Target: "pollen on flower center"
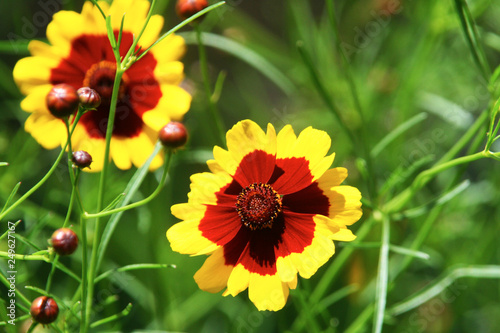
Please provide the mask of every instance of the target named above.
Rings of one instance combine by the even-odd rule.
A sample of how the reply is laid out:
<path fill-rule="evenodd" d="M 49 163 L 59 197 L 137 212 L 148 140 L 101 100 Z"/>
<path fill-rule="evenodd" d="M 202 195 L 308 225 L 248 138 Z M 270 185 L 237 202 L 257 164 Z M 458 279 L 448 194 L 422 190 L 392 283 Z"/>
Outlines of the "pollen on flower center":
<path fill-rule="evenodd" d="M 238 196 L 236 204 L 236 209 L 244 225 L 252 230 L 267 228 L 271 228 L 274 221 L 282 209 L 282 204 L 280 195 L 268 184 L 258 183 L 253 183 L 242 190 Z"/>
<path fill-rule="evenodd" d="M 111 100 L 116 71 L 116 63 L 107 60 L 103 60 L 93 65 L 87 70 L 83 83 L 83 87 L 89 87 L 97 91 L 100 96 L 102 100 L 105 104 L 109 104 Z M 120 84 L 119 93 L 118 98 L 122 99 L 126 91 L 127 79 L 126 75 L 124 75 Z"/>

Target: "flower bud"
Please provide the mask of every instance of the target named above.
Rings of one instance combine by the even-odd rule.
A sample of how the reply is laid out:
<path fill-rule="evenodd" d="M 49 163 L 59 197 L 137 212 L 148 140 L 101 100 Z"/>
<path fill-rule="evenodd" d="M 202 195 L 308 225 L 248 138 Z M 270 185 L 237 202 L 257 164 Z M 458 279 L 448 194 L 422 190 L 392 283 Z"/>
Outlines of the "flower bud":
<path fill-rule="evenodd" d="M 178 148 L 184 145 L 187 141 L 188 134 L 186 128 L 182 123 L 173 121 L 167 124 L 160 130 L 159 135 L 159 139 L 164 146 L 170 148 Z"/>
<path fill-rule="evenodd" d="M 90 154 L 88 152 L 81 150 L 72 153 L 72 161 L 74 165 L 75 166 L 81 169 L 88 167 L 90 170 L 90 166 L 92 162 L 92 158 Z"/>
<path fill-rule="evenodd" d="M 178 16 L 183 20 L 184 20 L 194 15 L 204 9 L 208 7 L 208 2 L 205 0 L 178 0 L 176 4 L 176 11 Z M 204 17 L 203 15 L 196 20 L 201 21 Z"/>
<path fill-rule="evenodd" d="M 86 109 L 96 109 L 101 103 L 101 98 L 100 96 L 95 90 L 88 87 L 82 87 L 77 90 L 77 92 L 81 106 Z"/>
<path fill-rule="evenodd" d="M 42 324 L 48 324 L 54 322 L 57 318 L 59 311 L 58 306 L 54 299 L 50 298 L 46 296 L 40 296 L 33 301 L 30 309 L 30 313 L 34 320 Z"/>
<path fill-rule="evenodd" d="M 79 100 L 77 92 L 71 85 L 65 84 L 59 84 L 52 87 L 46 98 L 46 103 L 48 108 L 50 112 L 54 117 L 61 118 L 67 117 L 74 113 L 78 109 Z"/>
<path fill-rule="evenodd" d="M 52 235 L 51 240 L 52 246 L 57 254 L 62 255 L 69 255 L 73 253 L 76 249 L 78 245 L 78 238 L 75 232 L 68 228 L 60 228 L 55 231 Z"/>

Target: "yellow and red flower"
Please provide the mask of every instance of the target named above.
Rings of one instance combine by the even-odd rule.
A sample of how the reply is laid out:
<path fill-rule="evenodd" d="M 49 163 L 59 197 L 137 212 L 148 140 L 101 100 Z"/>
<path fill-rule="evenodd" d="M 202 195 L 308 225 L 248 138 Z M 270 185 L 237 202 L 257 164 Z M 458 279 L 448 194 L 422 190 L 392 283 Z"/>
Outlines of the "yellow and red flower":
<path fill-rule="evenodd" d="M 47 28 L 47 37 L 50 44 L 39 41 L 31 41 L 28 48 L 32 56 L 19 60 L 14 69 L 14 78 L 25 98 L 21 104 L 22 109 L 31 113 L 25 124 L 25 128 L 45 149 L 53 149 L 67 142 L 64 122 L 50 114 L 44 98 L 55 84 L 65 83 L 77 89 L 86 85 L 100 93 L 102 102 L 96 111 L 86 113 L 77 125 L 72 140 L 75 150 L 85 150 L 93 156 L 92 171 L 102 170 L 105 142 L 105 136 L 110 106 L 110 99 L 116 71 L 116 62 L 107 34 L 105 21 L 98 8 L 90 2 L 85 2 L 81 13 L 62 11 L 56 13 Z M 191 96 L 179 86 L 183 78 L 183 65 L 179 60 L 186 50 L 184 40 L 179 36 L 171 35 L 153 47 L 150 52 L 134 64 L 125 72 L 120 87 L 110 153 L 111 158 L 120 169 L 127 169 L 133 165 L 141 166 L 152 152 L 159 130 L 171 120 L 180 120 L 190 107 Z M 143 26 L 150 5 L 147 0 L 116 0 L 110 5 L 104 1 L 98 2 L 105 14 L 111 16 L 111 25 L 117 38 L 123 16 L 124 22 L 119 54 L 124 56 L 132 44 L 134 36 L 138 36 Z M 136 50 L 145 49 L 157 40 L 163 25 L 163 17 L 153 14 Z M 152 162 L 151 168 L 157 168 L 162 162 L 160 156 Z"/>
<path fill-rule="evenodd" d="M 356 238 L 347 227 L 357 221 L 362 215 L 359 191 L 352 186 L 340 185 L 347 176 L 347 170 L 343 168 L 329 169 L 334 159 L 334 154 L 326 156 L 331 144 L 330 137 L 323 131 L 307 128 L 297 138 L 291 126 L 285 126 L 277 135 L 273 126 L 269 123 L 266 134 L 254 121 L 246 120 L 235 125 L 227 134 L 228 151 L 218 147 L 214 147 L 214 159 L 207 162 L 211 172 L 196 174 L 191 177 L 191 188 L 187 202 L 172 206 L 172 213 L 183 221 L 172 226 L 166 233 L 174 251 L 194 255 L 211 254 L 194 277 L 200 289 L 212 292 L 218 292 L 226 288 L 223 294 L 235 296 L 248 288 L 249 297 L 259 310 L 279 310 L 285 305 L 289 291 L 297 286 L 297 272 L 304 278 L 310 278 L 335 252 L 333 240 L 350 241 Z"/>

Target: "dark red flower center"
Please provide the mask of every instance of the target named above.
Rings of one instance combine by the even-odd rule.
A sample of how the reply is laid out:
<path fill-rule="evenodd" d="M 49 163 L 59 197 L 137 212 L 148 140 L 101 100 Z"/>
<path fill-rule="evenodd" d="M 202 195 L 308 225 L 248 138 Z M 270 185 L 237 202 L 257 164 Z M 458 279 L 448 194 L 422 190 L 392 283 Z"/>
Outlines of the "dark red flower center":
<path fill-rule="evenodd" d="M 252 230 L 259 230 L 265 228 L 271 228 L 274 221 L 282 210 L 282 201 L 280 195 L 268 184 L 258 183 L 254 183 L 249 186 L 244 188 L 237 197 L 236 209 L 241 220 L 244 225 Z"/>
<path fill-rule="evenodd" d="M 80 120 L 80 124 L 84 126 L 89 137 L 101 139 L 105 139 L 116 70 L 116 62 L 114 52 L 110 45 L 107 34 L 97 35 L 87 35 L 83 34 L 72 41 L 70 54 L 61 61 L 58 66 L 51 70 L 50 80 L 51 84 L 67 83 L 77 89 L 85 86 L 97 91 L 101 98 L 101 104 L 94 111 L 85 113 Z M 143 58 L 132 65 L 123 76 L 120 84 L 113 129 L 113 136 L 132 138 L 138 136 L 143 130 L 142 114 L 156 108 L 162 96 L 160 85 L 155 75 L 155 69 L 157 65 L 157 61 L 151 53 L 147 53 Z M 125 55 L 133 42 L 133 33 L 124 31 L 121 37 L 120 55 Z M 119 37 L 119 31 L 114 31 L 115 37 Z"/>
<path fill-rule="evenodd" d="M 116 63 L 110 61 L 104 60 L 94 64 L 87 70 L 83 83 L 83 87 L 89 87 L 97 91 L 100 96 L 103 103 L 108 104 L 110 103 L 115 79 L 116 69 Z M 118 99 L 122 99 L 127 88 L 127 78 L 124 74 L 120 83 Z"/>

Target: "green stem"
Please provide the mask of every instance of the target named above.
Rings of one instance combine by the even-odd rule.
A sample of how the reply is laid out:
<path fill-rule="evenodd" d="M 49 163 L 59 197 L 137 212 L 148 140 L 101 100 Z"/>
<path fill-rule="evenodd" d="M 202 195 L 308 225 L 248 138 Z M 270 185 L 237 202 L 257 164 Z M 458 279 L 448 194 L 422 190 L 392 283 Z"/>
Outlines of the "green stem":
<path fill-rule="evenodd" d="M 78 121 L 83 113 L 79 110 L 71 128 L 68 135 L 68 139 L 66 143 L 62 149 L 56 160 L 52 166 L 43 178 L 27 192 L 13 204 L 8 208 L 3 211 L 0 215 L 0 221 L 9 213 L 23 202 L 40 187 L 46 182 L 57 168 L 69 144 L 71 144 L 70 139 L 78 122 Z"/>
<path fill-rule="evenodd" d="M 132 61 L 128 61 L 124 62 L 125 66 L 122 68 L 125 70 L 129 68 L 138 58 L 134 56 L 135 57 L 131 57 L 134 52 L 136 47 L 146 28 L 150 20 L 156 1 L 157 0 L 152 0 L 151 3 L 146 19 L 139 34 L 135 37 L 132 44 L 127 53 L 124 57 L 123 59 L 129 59 Z"/>
<path fill-rule="evenodd" d="M 104 195 L 106 184 L 109 163 L 110 149 L 110 145 L 113 132 L 113 128 L 120 84 L 124 71 L 125 70 L 121 70 L 121 66 L 117 66 L 111 100 L 106 133 L 104 158 L 98 190 L 97 207 L 97 211 L 100 211 L 104 205 Z M 95 223 L 94 240 L 92 245 L 92 249 L 88 275 L 88 283 L 86 311 L 86 315 L 82 323 L 82 332 L 87 332 L 89 328 L 90 315 L 91 313 L 93 300 L 94 284 L 96 275 L 98 252 L 101 234 L 101 221 L 100 217 L 97 217 Z M 117 64 L 120 64 L 120 59 L 116 58 Z"/>
<path fill-rule="evenodd" d="M 140 60 L 140 59 L 148 53 L 152 47 L 159 43 L 170 35 L 175 32 L 181 28 L 194 21 L 199 17 L 225 4 L 227 2 L 223 1 L 221 1 L 208 7 L 187 19 L 183 21 L 171 29 L 161 36 L 149 47 L 137 57 L 136 61 Z"/>
<path fill-rule="evenodd" d="M 468 45 L 472 55 L 475 63 L 481 72 L 484 79 L 485 79 L 487 83 L 491 75 L 491 70 L 489 67 L 482 45 L 479 41 L 479 35 L 476 26 L 469 9 L 466 0 L 455 0 L 454 2 L 459 19 Z"/>
<path fill-rule="evenodd" d="M 383 216 L 382 221 L 382 244 L 380 248 L 379 261 L 379 265 L 377 277 L 376 294 L 376 301 L 374 322 L 373 331 L 375 333 L 381 333 L 382 331 L 383 322 L 386 305 L 389 267 L 389 250 L 390 228 L 390 222 L 387 216 Z"/>
<path fill-rule="evenodd" d="M 80 219 L 81 232 L 82 264 L 82 272 L 81 285 L 80 283 L 81 289 L 81 319 L 82 323 L 85 322 L 86 315 L 87 309 L 87 283 L 88 285 L 87 276 L 87 269 L 88 265 L 87 252 L 87 223 L 85 219 L 81 218 Z M 80 329 L 86 329 L 83 324 Z"/>
<path fill-rule="evenodd" d="M 50 292 L 51 285 L 53 276 L 55 272 L 55 269 L 59 259 L 59 255 L 57 253 L 52 263 L 52 265 L 51 270 L 47 279 L 46 287 L 45 290 L 48 295 Z"/>
<path fill-rule="evenodd" d="M 52 166 L 43 178 L 35 185 L 20 198 L 8 208 L 1 214 L 0 215 L 0 221 L 8 214 L 14 209 L 27 199 L 30 196 L 39 188 L 44 184 L 57 168 L 58 165 L 65 153 L 65 149 L 66 149 L 68 143 L 66 143 L 66 144 L 61 151 L 58 156 L 56 160 Z"/>
<path fill-rule="evenodd" d="M 219 144 L 224 146 L 225 138 L 225 130 L 218 110 L 213 98 L 212 88 L 211 87 L 209 77 L 208 64 L 205 47 L 203 43 L 202 32 L 200 28 L 199 24 L 195 23 L 194 25 L 196 32 L 199 54 L 201 71 L 206 95 L 209 106 L 210 113 L 218 133 Z"/>
<path fill-rule="evenodd" d="M 126 205 L 118 208 L 100 212 L 95 214 L 84 213 L 83 218 L 86 219 L 97 218 L 111 215 L 120 212 L 132 209 L 143 205 L 150 202 L 152 200 L 160 193 L 166 181 L 172 157 L 172 150 L 169 150 L 166 161 L 164 164 L 164 168 L 163 172 L 162 177 L 157 187 L 153 193 L 152 193 L 146 198 L 131 204 Z"/>

